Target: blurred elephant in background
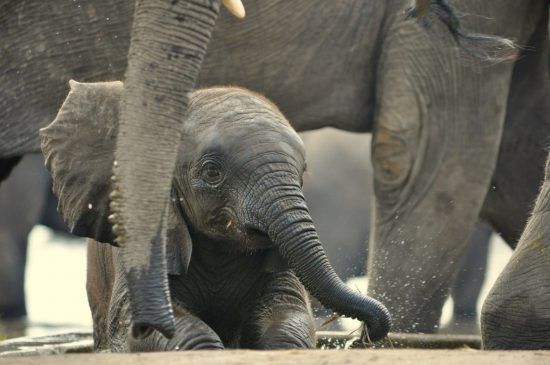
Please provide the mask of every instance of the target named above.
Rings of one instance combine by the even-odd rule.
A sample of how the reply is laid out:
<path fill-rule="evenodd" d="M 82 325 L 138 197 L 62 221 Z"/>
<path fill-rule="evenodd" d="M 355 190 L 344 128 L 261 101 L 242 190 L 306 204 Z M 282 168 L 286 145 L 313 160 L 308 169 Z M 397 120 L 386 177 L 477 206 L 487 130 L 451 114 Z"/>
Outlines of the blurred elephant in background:
<path fill-rule="evenodd" d="M 324 129 L 318 131 L 304 132 L 300 134 L 305 144 L 307 156 L 307 169 L 304 175 L 304 191 L 313 218 L 317 225 L 319 235 L 325 243 L 324 247 L 337 273 L 344 279 L 365 275 L 370 227 L 370 223 L 373 196 L 372 187 L 373 172 L 370 162 L 371 135 L 352 133 L 330 129 Z"/>
<path fill-rule="evenodd" d="M 343 280 L 366 275 L 366 267 L 370 226 L 365 223 L 365 217 L 370 220 L 373 198 L 372 184 L 373 172 L 370 162 L 371 138 L 369 134 L 351 133 L 330 129 L 300 133 L 306 148 L 308 167 L 304 176 L 304 194 L 308 200 L 309 209 L 327 254 L 336 272 Z M 468 249 L 461 261 L 460 269 L 449 293 L 453 299 L 453 314 L 450 324 L 445 328 L 445 332 L 464 333 L 479 333 L 479 319 L 477 308 L 477 303 L 486 272 L 488 247 L 492 229 L 484 223 L 478 223 L 473 230 Z M 313 301 L 315 313 L 321 315 L 317 322 L 322 323 L 330 313 L 320 307 L 318 302 Z M 331 326 L 322 329 L 338 329 L 337 323 L 333 321 Z"/>
<path fill-rule="evenodd" d="M 66 81 L 71 77 L 84 81 L 125 79 L 126 88 L 120 125 L 111 209 L 118 243 L 124 252 L 137 337 L 154 328 L 168 336 L 174 331 L 162 248 L 157 242 L 168 197 L 186 103 L 186 95 L 197 81 L 200 86 L 234 84 L 258 90 L 274 101 L 300 131 L 330 126 L 354 132 L 372 132 L 375 204 L 369 270 L 374 279 L 368 290 L 391 306 L 396 331 L 434 331 L 442 306 L 465 251 L 470 230 L 481 215 L 511 243 L 519 234 L 540 179 L 540 169 L 529 167 L 543 164 L 544 123 L 527 129 L 513 123 L 515 110 L 506 108 L 515 92 L 519 104 L 545 98 L 536 79 L 531 96 L 515 84 L 522 79 L 512 79 L 513 63 L 503 63 L 490 67 L 475 62 L 464 63 L 456 39 L 465 34 L 457 31 L 458 18 L 449 17 L 445 1 L 421 1 L 427 6 L 436 4 L 428 27 L 404 19 L 410 1 L 325 1 L 291 2 L 280 0 L 258 1 L 247 3 L 249 17 L 242 23 L 223 15 L 218 19 L 220 1 L 203 0 L 155 1 L 125 2 L 10 1 L 2 8 L 3 52 L 0 67 L 0 122 L 12 128 L 2 128 L 0 156 L 8 160 L 38 149 L 38 128 L 50 122 L 67 91 Z M 460 1 L 460 11 L 477 15 L 460 19 L 468 31 L 514 38 L 522 45 L 528 45 L 541 34 L 536 25 L 546 19 L 547 1 Z M 87 228 L 98 212 L 93 208 L 70 229 L 81 236 L 95 236 Z M 496 195 L 487 191 L 496 185 Z M 516 188 L 520 195 L 508 194 Z"/>
<path fill-rule="evenodd" d="M 9 177 L 2 184 L 0 192 L 0 320 L 22 317 L 26 315 L 25 293 L 24 288 L 27 250 L 29 233 L 36 224 L 42 224 L 58 232 L 68 233 L 68 229 L 57 211 L 57 199 L 51 190 L 51 178 L 44 166 L 43 155 L 33 154 L 24 157 Z"/>

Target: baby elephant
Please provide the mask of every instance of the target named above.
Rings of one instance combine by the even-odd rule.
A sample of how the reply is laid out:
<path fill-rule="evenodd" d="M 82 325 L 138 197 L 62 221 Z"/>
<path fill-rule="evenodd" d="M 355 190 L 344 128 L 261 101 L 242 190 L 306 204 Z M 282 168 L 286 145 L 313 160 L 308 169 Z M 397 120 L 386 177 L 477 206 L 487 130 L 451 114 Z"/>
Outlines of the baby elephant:
<path fill-rule="evenodd" d="M 211 88 L 191 92 L 172 188 L 172 202 L 167 208 L 164 221 L 167 226 L 167 239 L 156 244 L 165 245 L 171 297 L 176 329 L 175 335 L 170 340 L 155 330 L 135 339 L 130 332 L 131 313 L 126 284 L 122 274 L 124 263 L 117 248 L 99 242 L 115 244 L 108 220 L 111 167 L 114 162 L 114 150 L 119 108 L 123 90 L 121 82 L 86 84 L 71 82 L 71 91 L 54 122 L 41 131 L 43 152 L 54 180 L 54 190 L 60 198 L 60 209 L 74 233 L 92 238 L 88 244 L 88 296 L 94 323 L 94 341 L 96 350 L 129 351 L 154 351 L 196 349 L 248 348 L 259 349 L 288 348 L 311 348 L 315 346 L 314 326 L 306 289 L 328 307 L 338 312 L 365 321 L 369 337 L 376 341 L 389 331 L 389 314 L 381 304 L 346 287 L 336 275 L 327 260 L 308 212 L 301 189 L 305 160 L 302 141 L 275 105 L 262 96 L 240 88 Z"/>

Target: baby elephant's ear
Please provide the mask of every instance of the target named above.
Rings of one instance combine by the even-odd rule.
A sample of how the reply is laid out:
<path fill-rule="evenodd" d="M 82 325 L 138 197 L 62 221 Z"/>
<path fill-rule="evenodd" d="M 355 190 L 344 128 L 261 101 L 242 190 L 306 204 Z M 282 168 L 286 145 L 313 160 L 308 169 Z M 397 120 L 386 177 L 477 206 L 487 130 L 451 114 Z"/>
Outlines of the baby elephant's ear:
<path fill-rule="evenodd" d="M 73 234 L 94 239 L 100 242 L 114 244 L 114 236 L 108 219 L 110 186 L 118 126 L 118 119 L 123 89 L 123 84 L 119 82 L 91 83 L 81 83 L 70 81 L 71 90 L 53 122 L 46 127 L 40 130 L 41 145 L 46 161 L 46 166 L 53 178 L 53 189 L 59 200 L 58 208 Z"/>
<path fill-rule="evenodd" d="M 168 273 L 172 275 L 180 275 L 186 273 L 191 259 L 192 249 L 192 242 L 188 227 L 183 213 L 181 207 L 178 194 L 176 189 L 172 187 L 171 198 L 168 209 L 167 218 L 166 252 Z"/>

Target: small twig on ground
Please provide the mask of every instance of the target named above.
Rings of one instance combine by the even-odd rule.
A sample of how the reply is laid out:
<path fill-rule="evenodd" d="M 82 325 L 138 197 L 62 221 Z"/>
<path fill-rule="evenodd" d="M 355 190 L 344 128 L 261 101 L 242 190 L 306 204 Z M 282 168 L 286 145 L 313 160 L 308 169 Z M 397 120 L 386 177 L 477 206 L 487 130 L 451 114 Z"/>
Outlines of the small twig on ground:
<path fill-rule="evenodd" d="M 390 348 L 394 349 L 394 346 L 392 341 L 391 340 L 387 334 L 384 338 L 385 343 L 386 341 L 389 342 Z"/>
<path fill-rule="evenodd" d="M 333 314 L 331 317 L 321 324 L 319 328 L 316 330 L 320 330 L 321 329 L 332 322 L 338 319 L 343 315 L 340 314 Z"/>
<path fill-rule="evenodd" d="M 363 325 L 362 328 L 362 333 L 360 337 L 361 343 L 362 343 L 364 348 L 367 348 L 367 345 L 372 348 L 374 348 L 374 344 L 370 338 L 369 334 L 368 333 L 368 327 L 367 325 Z"/>

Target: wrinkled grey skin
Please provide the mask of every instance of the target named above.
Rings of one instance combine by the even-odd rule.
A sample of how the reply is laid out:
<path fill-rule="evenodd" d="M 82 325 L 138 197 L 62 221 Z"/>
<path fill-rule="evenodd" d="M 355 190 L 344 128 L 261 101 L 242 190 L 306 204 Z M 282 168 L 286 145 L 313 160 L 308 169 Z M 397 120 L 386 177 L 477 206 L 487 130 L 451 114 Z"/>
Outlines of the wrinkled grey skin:
<path fill-rule="evenodd" d="M 550 155 L 545 168 L 545 177 L 530 217 L 524 231 L 510 260 L 500 275 L 485 301 L 482 310 L 482 316 L 481 320 L 483 344 L 485 349 L 550 349 L 550 312 L 549 308 L 550 298 L 550 227 L 549 215 L 550 205 Z"/>
<path fill-rule="evenodd" d="M 264 243 L 256 238 L 236 244 L 230 241 L 242 238 L 232 237 L 227 231 L 219 233 L 227 237 L 227 241 L 213 240 L 194 230 L 190 224 L 193 253 L 187 272 L 169 276 L 170 287 L 175 316 L 176 330 L 175 336 L 169 340 L 157 332 L 143 340 L 132 340 L 129 333 L 130 314 L 127 293 L 127 284 L 120 272 L 120 254 L 118 249 L 90 240 L 88 244 L 88 276 L 87 287 L 89 304 L 92 311 L 94 331 L 94 347 L 96 351 L 107 350 L 115 352 L 192 350 L 234 348 L 266 349 L 315 348 L 315 328 L 307 294 L 304 288 L 291 270 L 281 262 L 276 251 L 265 249 L 249 252 L 245 250 Z"/>
<path fill-rule="evenodd" d="M 121 121 L 122 138 L 118 139 L 113 206 L 117 243 L 122 247 L 135 322 L 134 335 L 144 336 L 154 327 L 169 336 L 173 331 L 162 246 L 154 243 L 166 234 L 158 228 L 168 195 L 186 101 L 178 98 L 191 88 L 200 69 L 199 85 L 236 84 L 258 90 L 273 100 L 301 131 L 331 125 L 351 131 L 373 132 L 373 153 L 375 204 L 370 255 L 371 293 L 387 302 L 395 316 L 395 330 L 431 332 L 436 323 L 442 306 L 467 244 L 467 237 L 480 213 L 512 243 L 519 234 L 535 192 L 544 158 L 538 159 L 547 127 L 533 108 L 520 108 L 537 128 L 524 128 L 514 123 L 514 110 L 507 114 L 508 90 L 513 98 L 517 80 L 511 79 L 513 63 L 486 67 L 472 60 L 464 63 L 454 37 L 447 32 L 447 26 L 432 18 L 427 27 L 403 18 L 408 1 L 255 1 L 247 4 L 248 17 L 242 23 L 224 14 L 220 17 L 202 69 L 201 62 L 218 14 L 218 1 L 205 0 L 178 1 L 174 6 L 160 0 L 140 3 L 135 20 Z M 66 81 L 70 76 L 79 80 L 121 79 L 126 63 L 132 8 L 126 3 L 95 4 L 10 2 L 3 20 L 5 49 L 10 51 L 2 59 L 1 123 L 12 123 L 19 127 L 2 129 L 1 156 L 16 156 L 38 148 L 36 127 L 50 121 L 67 90 Z M 535 25 L 546 20 L 546 1 L 468 1 L 459 2 L 462 13 L 481 15 L 461 18 L 462 26 L 470 31 L 515 38 L 519 44 L 528 44 L 537 33 Z M 499 152 L 516 151 L 513 165 L 521 168 L 520 182 L 510 177 L 508 189 L 522 189 L 522 194 L 500 195 L 507 183 L 498 179 L 509 176 L 505 160 L 498 160 Z M 527 92 L 518 86 L 517 103 L 548 99 L 539 86 Z M 494 175 L 497 180 L 497 195 L 491 194 L 481 209 Z M 162 171 L 154 182 L 147 180 L 152 170 Z M 519 143 L 514 138 L 519 129 L 522 133 Z M 538 58 L 539 49 L 531 57 Z M 156 149 L 158 141 L 166 141 Z M 187 5 L 201 3 L 204 7 Z"/>
<path fill-rule="evenodd" d="M 370 135 L 327 130 L 306 132 L 300 134 L 305 146 L 307 158 L 307 168 L 304 174 L 304 184 L 303 188 L 310 212 L 327 255 L 337 274 L 345 281 L 352 277 L 366 275 L 367 243 L 370 229 L 368 224 L 371 214 L 372 188 L 372 168 L 370 164 Z M 333 315 L 331 310 L 323 307 L 318 301 L 312 299 L 312 306 L 318 328 Z M 338 320 L 322 326 L 322 330 L 342 330 Z"/>
<path fill-rule="evenodd" d="M 6 181 L 3 182 L 0 191 L 0 291 L 0 320 L 22 317 L 26 315 L 26 307 L 24 287 L 28 236 L 32 228 L 37 224 L 45 225 L 59 232 L 68 232 L 62 219 L 56 211 L 57 200 L 51 191 L 51 183 L 49 175 L 44 166 L 43 156 L 35 154 L 24 157 Z"/>
<path fill-rule="evenodd" d="M 97 348 L 109 348 L 116 351 L 173 350 L 230 347 L 271 348 L 314 347 L 314 327 L 304 286 L 322 303 L 336 311 L 346 313 L 367 323 L 372 338 L 379 339 L 389 331 L 389 314 L 381 304 L 346 287 L 335 274 L 327 259 L 315 232 L 301 189 L 305 160 L 303 143 L 275 105 L 263 97 L 239 88 L 211 88 L 191 93 L 171 191 L 171 202 L 165 214 L 167 224 L 166 265 L 170 276 L 170 291 L 175 317 L 175 335 L 169 341 L 158 331 L 146 339 L 128 343 L 130 332 L 129 286 L 124 275 L 123 251 L 119 248 L 105 248 L 96 243 L 89 245 L 88 289 Z M 98 242 L 112 243 L 112 234 L 105 214 L 110 180 L 123 88 L 120 82 L 81 84 L 73 82 L 71 91 L 54 122 L 41 132 L 46 164 L 54 179 L 54 190 L 59 197 L 61 210 L 70 225 L 87 223 Z"/>
<path fill-rule="evenodd" d="M 376 212 L 369 261 L 370 275 L 376 279 L 368 292 L 389 305 L 397 330 L 432 332 L 440 317 L 442 304 L 456 275 L 467 245 L 467 237 L 475 221 L 481 216 L 513 246 L 527 217 L 529 206 L 534 198 L 540 173 L 536 166 L 542 166 L 544 146 L 550 131 L 548 103 L 548 79 L 543 77 L 531 88 L 519 88 L 519 79 L 505 80 L 494 67 L 471 73 L 463 79 L 456 90 L 442 84 L 451 80 L 441 76 L 464 77 L 463 71 L 454 68 L 452 60 L 422 60 L 430 65 L 429 70 L 440 70 L 425 83 L 417 79 L 424 76 L 417 60 L 410 59 L 411 70 L 403 66 L 403 52 L 396 51 L 395 73 L 385 78 L 389 89 L 382 93 L 378 119 L 374 134 L 373 160 L 375 175 Z M 520 44 L 528 44 L 541 34 L 539 24 L 547 24 L 547 2 L 533 2 L 499 3 L 500 11 L 510 12 L 506 18 L 500 18 L 496 10 L 472 12 L 489 16 L 495 21 L 491 23 L 502 30 L 490 32 L 515 37 Z M 524 108 L 508 109 L 505 102 L 508 92 L 498 93 L 495 88 L 507 89 L 510 84 L 510 100 L 516 99 Z M 526 53 L 526 58 L 547 60 L 545 54 L 548 43 L 535 51 Z M 406 108 L 406 100 L 412 95 L 405 92 L 404 78 L 410 81 L 412 90 L 421 90 Z M 519 29 L 513 14 L 529 21 Z M 421 41 L 412 36 L 410 42 L 420 48 Z M 444 121 L 443 129 L 436 127 L 437 120 Z M 516 169 L 512 172 L 506 163 L 511 162 Z M 519 109 L 524 117 L 519 124 Z M 447 106 L 438 111 L 434 105 Z M 471 2 L 462 2 L 466 10 Z M 509 160 L 500 158 L 512 154 Z M 472 85 L 463 90 L 464 83 Z M 524 128 L 527 120 L 530 128 Z"/>

